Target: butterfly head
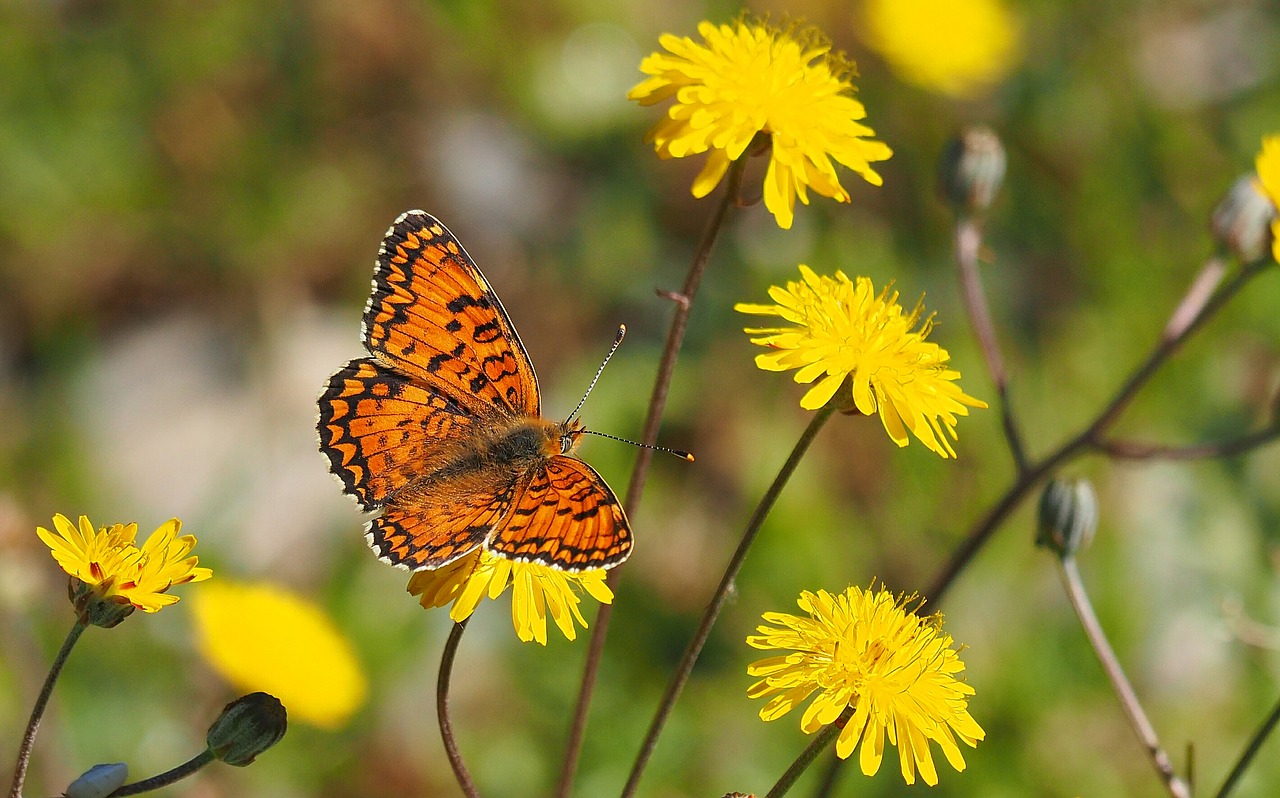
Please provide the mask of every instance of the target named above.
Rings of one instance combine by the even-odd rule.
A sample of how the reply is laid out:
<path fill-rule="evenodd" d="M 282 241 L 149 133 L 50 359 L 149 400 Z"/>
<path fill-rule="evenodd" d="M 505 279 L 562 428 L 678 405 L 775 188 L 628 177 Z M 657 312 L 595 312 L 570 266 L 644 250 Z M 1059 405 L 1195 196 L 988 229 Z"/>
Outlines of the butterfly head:
<path fill-rule="evenodd" d="M 584 431 L 582 422 L 576 419 L 572 419 L 560 425 L 559 441 L 561 454 L 570 454 L 576 449 L 580 442 Z"/>

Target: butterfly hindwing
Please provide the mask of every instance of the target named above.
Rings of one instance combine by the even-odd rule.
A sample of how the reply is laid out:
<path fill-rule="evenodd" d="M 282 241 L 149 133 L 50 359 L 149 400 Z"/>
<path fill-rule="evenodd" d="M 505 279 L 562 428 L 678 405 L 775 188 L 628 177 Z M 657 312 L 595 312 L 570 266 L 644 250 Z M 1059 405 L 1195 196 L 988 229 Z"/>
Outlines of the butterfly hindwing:
<path fill-rule="evenodd" d="M 319 401 L 320 417 L 317 425 L 322 449 L 330 461 L 330 470 L 340 479 L 344 488 L 365 510 L 372 510 L 410 482 L 444 465 L 455 451 L 474 435 L 475 418 L 450 396 L 435 389 L 432 385 L 414 382 L 368 358 L 353 360 L 331 377 Z"/>
<path fill-rule="evenodd" d="M 417 484 L 400 493 L 384 509 L 381 515 L 368 523 L 366 535 L 368 542 L 380 559 L 399 567 L 415 570 L 439 568 L 471 552 L 487 538 L 510 509 L 514 492 L 514 480 L 502 479 L 498 482 L 475 479 L 472 474 L 460 477 Z"/>
<path fill-rule="evenodd" d="M 586 463 L 571 456 L 556 455 L 546 459 L 542 467 L 534 470 L 517 496 L 506 518 L 487 545 L 494 552 L 513 559 L 538 562 L 564 570 L 573 571 L 611 567 L 625 561 L 632 547 L 629 524 L 616 497 L 600 475 Z"/>
<path fill-rule="evenodd" d="M 388 231 L 378 257 L 371 296 L 364 317 L 365 344 L 374 355 L 405 375 L 436 385 L 479 414 L 494 410 L 504 415 L 539 415 L 539 396 L 536 376 L 528 357 L 497 296 L 457 239 L 437 220 L 423 211 L 410 211 L 402 215 Z"/>

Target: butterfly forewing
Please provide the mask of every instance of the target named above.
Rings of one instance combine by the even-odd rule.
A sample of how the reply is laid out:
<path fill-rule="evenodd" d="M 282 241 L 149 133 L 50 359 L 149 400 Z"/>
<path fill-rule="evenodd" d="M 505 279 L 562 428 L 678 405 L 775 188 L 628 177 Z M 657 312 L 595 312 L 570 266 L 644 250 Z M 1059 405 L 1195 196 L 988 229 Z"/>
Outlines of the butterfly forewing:
<path fill-rule="evenodd" d="M 581 570 L 612 567 L 626 559 L 631 549 L 631 536 L 627 520 L 613 492 L 599 475 L 585 462 L 572 457 L 558 455 L 547 459 L 543 467 L 535 471 L 516 499 L 507 517 L 487 546 L 495 552 L 514 559 L 539 562 L 565 570 Z"/>
<path fill-rule="evenodd" d="M 498 298 L 459 242 L 438 220 L 418 210 L 402 215 L 388 231 L 378 258 L 371 297 L 364 316 L 366 346 L 374 354 L 407 375 L 436 385 L 481 414 L 490 406 L 505 414 L 539 415 L 539 397 L 536 377 L 527 355 Z"/>

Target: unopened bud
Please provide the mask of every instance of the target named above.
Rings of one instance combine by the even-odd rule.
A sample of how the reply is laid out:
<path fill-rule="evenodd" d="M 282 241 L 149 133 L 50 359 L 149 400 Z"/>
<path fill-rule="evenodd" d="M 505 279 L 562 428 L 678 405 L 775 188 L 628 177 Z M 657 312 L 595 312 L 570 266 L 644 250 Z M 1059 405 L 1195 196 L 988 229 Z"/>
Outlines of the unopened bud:
<path fill-rule="evenodd" d="M 96 764 L 71 783 L 64 793 L 64 798 L 105 798 L 124 784 L 128 776 L 128 768 L 124 763 Z"/>
<path fill-rule="evenodd" d="M 1211 230 L 1216 241 L 1244 263 L 1252 263 L 1268 255 L 1271 249 L 1272 223 L 1277 217 L 1277 207 L 1264 192 L 1256 177 L 1252 174 L 1239 177 L 1215 209 L 1211 219 Z"/>
<path fill-rule="evenodd" d="M 1098 504 L 1096 494 L 1090 481 L 1083 478 L 1066 480 L 1054 479 L 1045 486 L 1039 503 L 1037 545 L 1051 549 L 1061 557 L 1071 556 L 1091 542 L 1098 524 Z"/>
<path fill-rule="evenodd" d="M 256 692 L 240 698 L 226 705 L 221 714 L 208 731 L 206 741 L 209 750 L 215 758 L 228 764 L 241 767 L 251 764 L 257 756 L 277 743 L 284 737 L 287 727 L 287 713 L 282 703 L 275 697 L 263 692 Z"/>
<path fill-rule="evenodd" d="M 975 213 L 985 211 L 993 201 L 1002 184 L 1006 169 L 1006 153 L 998 135 L 990 128 L 983 125 L 964 129 L 944 146 L 939 162 L 938 177 L 939 191 L 945 201 L 949 202 L 958 213 Z"/>

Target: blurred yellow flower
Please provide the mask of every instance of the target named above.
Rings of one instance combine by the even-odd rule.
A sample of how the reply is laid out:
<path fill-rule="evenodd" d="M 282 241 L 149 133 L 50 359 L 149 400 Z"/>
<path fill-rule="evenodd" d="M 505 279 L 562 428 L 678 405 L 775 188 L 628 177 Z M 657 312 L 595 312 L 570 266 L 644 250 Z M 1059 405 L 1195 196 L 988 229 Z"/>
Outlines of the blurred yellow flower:
<path fill-rule="evenodd" d="M 878 51 L 901 78 L 931 91 L 958 98 L 972 96 L 1001 81 L 1020 61 L 1020 22 L 1001 0 L 866 0 L 861 17 L 862 33 L 869 46 Z"/>
<path fill-rule="evenodd" d="M 116 524 L 108 528 L 95 529 L 87 516 L 80 516 L 78 526 L 61 514 L 53 516 L 54 532 L 38 526 L 37 534 L 49 548 L 58 565 L 97 596 L 111 602 L 130 605 L 145 612 L 154 612 L 178 601 L 179 597 L 166 593 L 172 586 L 209 579 L 213 573 L 207 568 L 197 567 L 198 558 L 189 554 L 197 541 L 193 535 L 178 536 L 182 524 L 176 517 L 164 523 L 151 534 L 140 549 L 135 544 L 137 524 Z"/>
<path fill-rule="evenodd" d="M 883 182 L 869 163 L 886 159 L 893 153 L 886 144 L 870 139 L 875 132 L 857 121 L 866 117 L 865 107 L 852 96 L 855 90 L 850 78 L 855 70 L 816 29 L 786 30 L 746 20 L 729 25 L 698 24 L 704 43 L 666 33 L 658 40 L 666 52 L 654 52 L 641 61 L 640 70 L 651 76 L 631 89 L 627 98 L 646 106 L 674 99 L 665 116 L 647 135 L 661 158 L 679 158 L 709 152 L 706 164 L 692 185 L 694 197 L 707 196 L 722 179 L 731 161 L 741 157 L 758 133 L 769 136 L 771 154 L 763 190 L 764 203 L 782 229 L 791 228 L 796 198 L 808 205 L 807 189 L 845 203 L 851 198 L 839 181 L 833 161 L 848 167 L 876 186 Z"/>
<path fill-rule="evenodd" d="M 606 571 L 602 569 L 570 572 L 531 562 L 513 561 L 480 549 L 471 554 L 437 569 L 419 571 L 413 574 L 407 588 L 412 595 L 419 596 L 423 608 L 442 607 L 451 603 L 450 618 L 460 623 L 473 613 L 484 595 L 496 600 L 511 584 L 513 624 L 519 638 L 525 642 L 535 640 L 544 646 L 547 642 L 547 619 L 548 613 L 568 640 L 576 639 L 575 621 L 585 629 L 587 624 L 579 609 L 579 591 L 583 590 L 601 603 L 611 603 L 614 595 L 605 583 Z"/>
<path fill-rule="evenodd" d="M 801 407 L 813 411 L 826 405 L 848 379 L 855 407 L 864 415 L 878 414 L 891 439 L 900 447 L 908 445 L 908 430 L 932 451 L 945 458 L 957 456 L 948 438 L 956 439 L 956 416 L 969 414 L 966 405 L 985 409 L 986 403 L 965 394 L 956 382 L 961 373 L 947 367 L 949 352 L 926 339 L 930 331 L 932 316 L 921 321 L 922 306 L 906 314 L 888 288 L 876 295 L 869 277 L 858 277 L 855 284 L 840 270 L 833 277 L 819 276 L 802 263 L 802 281 L 768 289 L 774 305 L 738 303 L 734 307 L 738 312 L 780 317 L 796 327 L 745 328 L 752 342 L 773 350 L 755 357 L 757 367 L 769 371 L 797 370 L 794 381 L 807 384 L 819 380 L 801 399 Z"/>
<path fill-rule="evenodd" d="M 278 697 L 291 717 L 324 729 L 340 728 L 363 703 L 367 693 L 367 681 L 350 644 L 320 606 L 277 585 L 217 582 L 202 591 L 193 602 L 200 651 L 213 668 L 237 688 L 247 692 L 262 691 Z"/>
<path fill-rule="evenodd" d="M 791 653 L 759 660 L 748 667 L 749 675 L 761 678 L 748 689 L 749 698 L 772 696 L 759 713 L 764 721 L 775 721 L 817 693 L 802 715 L 801 729 L 808 734 L 836 721 L 848 707 L 854 711 L 838 737 L 836 749 L 839 758 L 848 758 L 861 741 L 860 763 L 863 774 L 874 775 L 881 765 L 885 738 L 898 747 L 902 774 L 907 784 L 914 784 L 916 769 L 927 784 L 936 786 L 938 779 L 929 744 L 937 743 L 954 770 L 963 771 L 966 766 L 956 738 L 973 748 L 986 734 L 968 712 L 967 703 L 974 690 L 956 677 L 964 668 L 949 636 L 941 633 L 942 616 L 918 617 L 919 597 L 895 597 L 885 589 L 875 590 L 874 585 L 866 591 L 851 586 L 842 594 L 801 592 L 798 604 L 808 617 L 766 612 L 757 635 L 746 638 L 749 645 L 762 650 L 781 649 Z"/>
<path fill-rule="evenodd" d="M 1256 167 L 1259 181 L 1265 194 L 1269 197 L 1280 214 L 1280 134 L 1263 137 L 1262 147 L 1256 159 Z M 1280 263 L 1280 217 L 1271 224 L 1273 244 L 1273 258 Z"/>

